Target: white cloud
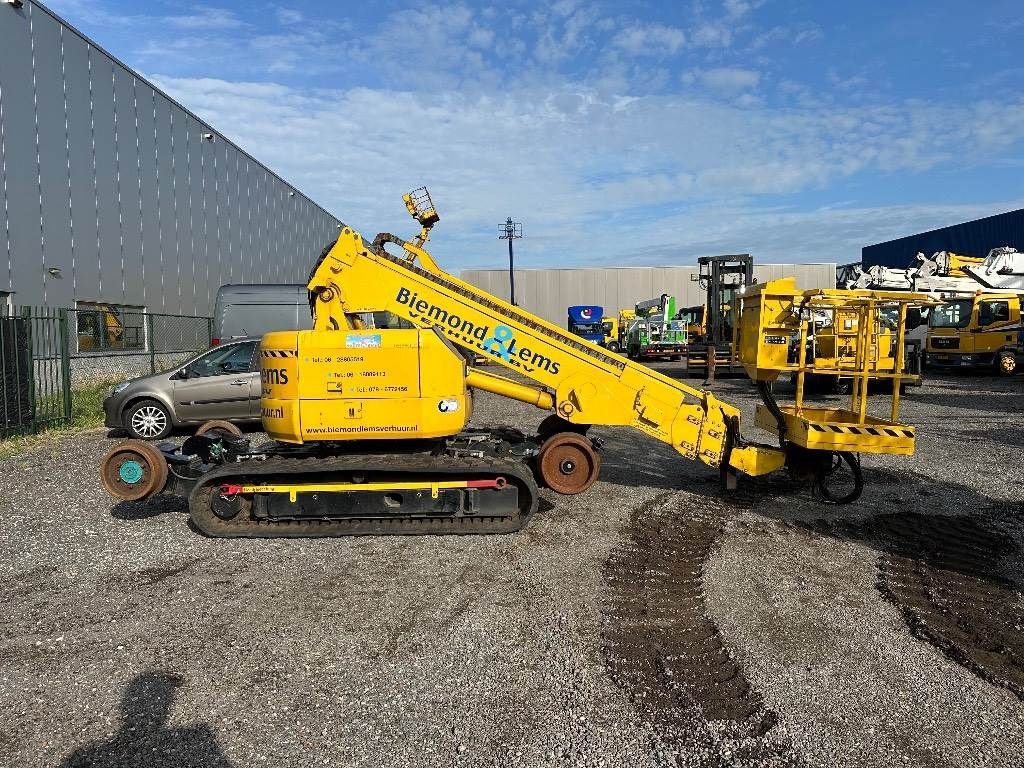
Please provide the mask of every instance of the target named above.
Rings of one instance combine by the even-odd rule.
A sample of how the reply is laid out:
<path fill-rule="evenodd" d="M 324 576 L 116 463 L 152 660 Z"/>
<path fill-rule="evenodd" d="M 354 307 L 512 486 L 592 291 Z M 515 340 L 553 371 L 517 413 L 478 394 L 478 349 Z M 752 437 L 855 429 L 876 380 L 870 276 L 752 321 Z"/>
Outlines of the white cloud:
<path fill-rule="evenodd" d="M 734 94 L 756 88 L 760 82 L 761 76 L 759 72 L 755 70 L 735 67 L 719 67 L 706 70 L 700 70 L 683 73 L 683 83 L 690 84 L 697 82 L 714 91 L 726 94 Z"/>
<path fill-rule="evenodd" d="M 469 43 L 475 47 L 483 49 L 490 48 L 494 39 L 494 32 L 490 29 L 483 27 L 475 27 L 469 34 Z"/>
<path fill-rule="evenodd" d="M 612 97 L 578 86 L 497 94 L 421 93 L 360 88 L 337 92 L 300 91 L 280 85 L 156 77 L 155 81 L 319 202 L 365 233 L 408 230 L 399 195 L 426 182 L 440 207 L 439 256 L 451 269 L 480 261 L 480 252 L 490 252 L 494 220 L 512 213 L 529 223 L 530 242 L 523 245 L 524 265 L 558 259 L 596 262 L 624 258 L 623 247 L 639 251 L 680 243 L 678 226 L 686 225 L 695 249 L 726 243 L 735 235 L 735 247 L 762 252 L 766 242 L 742 240 L 753 232 L 736 210 L 752 211 L 768 223 L 770 212 L 757 211 L 758 198 L 813 191 L 858 173 L 907 173 L 979 161 L 1024 139 L 1024 121 L 1011 121 L 998 142 L 978 123 L 994 106 L 962 104 L 962 120 L 948 124 L 945 105 L 799 109 L 740 108 L 707 100 L 670 96 Z M 862 222 L 861 244 L 877 239 L 880 219 Z M 1024 114 L 1024 102 L 998 106 L 1003 115 Z M 832 212 L 815 214 L 834 223 L 852 221 Z M 705 211 L 698 220 L 685 211 Z M 779 221 L 799 221 L 799 212 Z M 792 242 L 806 254 L 808 244 Z M 716 211 L 735 211 L 717 219 Z"/>
<path fill-rule="evenodd" d="M 246 25 L 232 11 L 220 8 L 199 8 L 189 14 L 185 14 L 162 17 L 163 22 L 177 28 L 192 30 L 215 30 L 238 29 Z"/>
<path fill-rule="evenodd" d="M 301 24 L 305 19 L 303 13 L 297 9 L 289 8 L 278 8 L 276 12 L 276 17 L 279 23 L 286 25 Z"/>
<path fill-rule="evenodd" d="M 684 32 L 679 28 L 656 23 L 652 24 L 642 24 L 636 23 L 622 29 L 614 36 L 614 46 L 634 56 L 652 56 L 673 55 L 683 48 L 686 40 Z"/>
<path fill-rule="evenodd" d="M 696 45 L 706 47 L 729 47 L 732 41 L 732 30 L 721 24 L 706 23 L 699 25 L 692 35 L 692 40 Z"/>

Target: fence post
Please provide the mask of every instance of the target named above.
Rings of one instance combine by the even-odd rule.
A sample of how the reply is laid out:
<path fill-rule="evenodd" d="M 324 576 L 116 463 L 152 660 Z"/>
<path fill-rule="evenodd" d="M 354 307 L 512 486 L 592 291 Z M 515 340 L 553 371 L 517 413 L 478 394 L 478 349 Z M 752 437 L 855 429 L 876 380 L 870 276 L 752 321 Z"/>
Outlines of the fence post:
<path fill-rule="evenodd" d="M 71 384 L 70 355 L 70 339 L 68 319 L 68 311 L 65 307 L 58 310 L 59 326 L 60 360 L 62 385 L 63 415 L 66 424 L 70 424 L 72 419 Z"/>
<path fill-rule="evenodd" d="M 151 374 L 156 374 L 156 365 L 155 358 L 156 352 L 155 348 L 154 329 L 153 314 L 149 312 L 145 312 L 146 322 L 146 342 L 150 351 Z"/>
<path fill-rule="evenodd" d="M 25 306 L 21 312 L 25 323 L 28 351 L 28 368 L 27 372 L 32 420 L 31 430 L 36 431 L 39 426 L 39 402 L 36 389 L 36 374 L 35 370 L 36 358 L 32 308 L 31 306 Z"/>
<path fill-rule="evenodd" d="M 207 348 L 212 344 L 213 317 L 209 317 L 207 320 L 208 331 L 207 338 Z"/>

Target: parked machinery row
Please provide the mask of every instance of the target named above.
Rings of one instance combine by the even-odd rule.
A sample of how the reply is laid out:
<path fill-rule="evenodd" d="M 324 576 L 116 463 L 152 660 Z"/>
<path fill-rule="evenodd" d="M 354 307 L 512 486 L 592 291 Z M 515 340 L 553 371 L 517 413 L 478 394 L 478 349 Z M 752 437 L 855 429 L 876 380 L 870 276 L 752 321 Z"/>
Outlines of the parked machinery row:
<path fill-rule="evenodd" d="M 1011 247 L 994 248 L 984 259 L 944 251 L 928 256 L 919 253 L 912 268 L 901 270 L 875 266 L 865 271 L 857 268 L 844 283 L 844 287 L 912 291 L 926 294 L 935 299 L 935 305 L 919 332 L 910 332 L 922 341 L 927 364 L 938 367 L 984 370 L 993 370 L 1002 375 L 1013 375 L 1024 361 L 1024 328 L 1021 321 L 1021 298 L 1024 294 L 1024 254 Z"/>

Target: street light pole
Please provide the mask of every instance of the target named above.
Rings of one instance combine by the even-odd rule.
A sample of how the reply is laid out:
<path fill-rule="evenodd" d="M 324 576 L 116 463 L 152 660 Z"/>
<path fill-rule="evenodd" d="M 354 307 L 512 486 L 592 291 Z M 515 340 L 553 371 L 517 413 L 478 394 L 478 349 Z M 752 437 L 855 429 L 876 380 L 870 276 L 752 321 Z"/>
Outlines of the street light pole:
<path fill-rule="evenodd" d="M 508 217 L 505 223 L 499 227 L 499 239 L 504 239 L 508 240 L 509 266 L 510 302 L 514 307 L 516 304 L 514 290 L 514 267 L 513 240 L 522 238 L 522 224 L 519 222 L 514 222 L 511 217 Z"/>

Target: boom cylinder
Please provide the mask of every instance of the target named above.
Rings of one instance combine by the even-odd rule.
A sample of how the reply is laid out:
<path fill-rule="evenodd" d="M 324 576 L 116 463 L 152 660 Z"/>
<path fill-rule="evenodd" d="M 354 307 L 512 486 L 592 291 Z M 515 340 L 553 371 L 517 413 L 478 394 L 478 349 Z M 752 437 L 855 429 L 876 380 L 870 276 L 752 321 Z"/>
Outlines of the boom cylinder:
<path fill-rule="evenodd" d="M 466 380 L 468 386 L 533 405 L 544 410 L 552 410 L 554 406 L 554 398 L 551 393 L 544 389 L 519 383 L 507 378 L 475 369 L 471 369 L 467 374 Z"/>

